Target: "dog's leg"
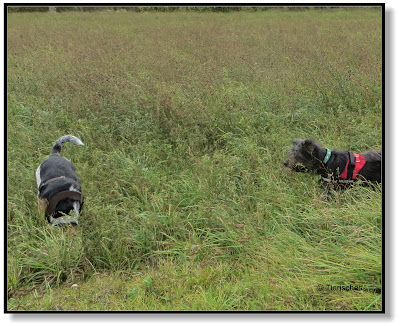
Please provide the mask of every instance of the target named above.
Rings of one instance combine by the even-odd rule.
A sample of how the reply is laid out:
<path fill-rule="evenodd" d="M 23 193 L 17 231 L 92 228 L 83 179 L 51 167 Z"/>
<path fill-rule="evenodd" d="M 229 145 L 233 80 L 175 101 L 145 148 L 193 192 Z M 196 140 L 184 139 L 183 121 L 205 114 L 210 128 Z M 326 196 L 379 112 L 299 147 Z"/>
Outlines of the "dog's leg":
<path fill-rule="evenodd" d="M 322 178 L 322 177 L 318 180 L 319 186 L 322 191 L 320 195 L 320 198 L 325 201 L 329 201 L 331 199 L 332 193 L 333 188 L 334 190 L 334 185 L 331 183 L 334 181 L 327 178 Z"/>
<path fill-rule="evenodd" d="M 71 214 L 71 218 L 75 220 L 76 220 L 76 224 L 78 224 L 78 220 L 80 215 L 80 202 L 78 201 L 74 201 L 73 206 L 73 212 Z"/>
<path fill-rule="evenodd" d="M 80 206 L 81 206 L 79 201 L 74 201 L 73 206 L 74 209 L 73 210 L 70 215 L 72 220 L 74 220 L 74 223 L 71 223 L 68 225 L 67 232 L 70 235 L 75 235 L 77 231 L 78 227 L 78 221 L 80 214 Z"/>

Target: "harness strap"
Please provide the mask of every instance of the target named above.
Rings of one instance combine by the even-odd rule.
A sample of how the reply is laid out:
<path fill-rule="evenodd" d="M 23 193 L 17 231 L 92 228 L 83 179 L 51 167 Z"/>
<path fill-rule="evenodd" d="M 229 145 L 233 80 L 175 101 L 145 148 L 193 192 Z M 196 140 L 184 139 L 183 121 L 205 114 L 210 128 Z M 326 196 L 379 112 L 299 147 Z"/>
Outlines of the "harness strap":
<path fill-rule="evenodd" d="M 332 183 L 345 184 L 349 184 L 354 182 L 354 180 L 345 180 L 339 179 L 341 180 L 336 180 L 329 178 L 321 177 L 322 180 L 328 183 Z"/>
<path fill-rule="evenodd" d="M 47 216 L 51 216 L 55 211 L 55 209 L 59 201 L 66 199 L 71 199 L 76 200 L 83 204 L 84 199 L 83 195 L 79 192 L 67 190 L 58 193 L 49 199 L 49 203 L 46 210 L 46 214 Z"/>
<path fill-rule="evenodd" d="M 360 170 L 362 169 L 365 164 L 365 159 L 363 155 L 350 152 L 347 153 L 349 157 L 346 163 L 346 167 L 340 175 L 341 182 L 345 180 L 355 180 Z"/>
<path fill-rule="evenodd" d="M 355 167 L 353 173 L 352 178 L 355 179 L 357 175 L 362 168 L 365 164 L 366 163 L 365 160 L 364 156 L 360 154 L 354 154 L 355 160 Z"/>
<path fill-rule="evenodd" d="M 353 172 L 355 168 L 355 158 L 353 153 L 352 152 L 348 152 L 349 158 L 348 165 L 348 169 L 346 179 L 353 179 Z"/>
<path fill-rule="evenodd" d="M 68 177 L 62 176 L 57 176 L 59 177 L 55 177 L 48 180 L 42 183 L 39 188 L 39 192 L 41 189 L 41 188 L 50 183 L 59 179 L 65 179 Z M 70 178 L 67 178 L 71 180 L 76 184 L 79 184 L 76 181 Z"/>
<path fill-rule="evenodd" d="M 346 164 L 345 168 L 341 174 L 339 178 L 341 179 L 345 179 L 343 180 L 347 179 L 348 174 L 348 170 L 349 160 L 348 158 Z"/>

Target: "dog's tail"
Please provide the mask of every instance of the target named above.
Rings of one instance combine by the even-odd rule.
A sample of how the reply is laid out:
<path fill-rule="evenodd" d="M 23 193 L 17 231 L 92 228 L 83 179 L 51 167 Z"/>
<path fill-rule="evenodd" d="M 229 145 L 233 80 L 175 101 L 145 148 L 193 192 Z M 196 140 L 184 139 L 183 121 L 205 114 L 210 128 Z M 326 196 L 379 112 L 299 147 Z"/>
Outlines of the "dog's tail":
<path fill-rule="evenodd" d="M 69 142 L 71 142 L 77 145 L 83 146 L 84 144 L 79 138 L 71 135 L 67 135 L 63 136 L 56 141 L 52 149 L 52 154 L 59 154 L 64 143 Z"/>

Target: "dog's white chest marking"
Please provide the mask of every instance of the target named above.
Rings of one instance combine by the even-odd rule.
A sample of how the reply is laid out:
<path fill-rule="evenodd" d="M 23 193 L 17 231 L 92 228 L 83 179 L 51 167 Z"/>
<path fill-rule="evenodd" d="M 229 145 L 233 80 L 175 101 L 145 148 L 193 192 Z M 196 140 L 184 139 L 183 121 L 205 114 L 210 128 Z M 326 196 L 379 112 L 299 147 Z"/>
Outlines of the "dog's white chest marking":
<path fill-rule="evenodd" d="M 36 176 L 37 187 L 39 188 L 39 187 L 41 183 L 40 170 L 41 172 L 41 165 L 39 165 L 39 167 L 37 169 L 35 174 Z"/>

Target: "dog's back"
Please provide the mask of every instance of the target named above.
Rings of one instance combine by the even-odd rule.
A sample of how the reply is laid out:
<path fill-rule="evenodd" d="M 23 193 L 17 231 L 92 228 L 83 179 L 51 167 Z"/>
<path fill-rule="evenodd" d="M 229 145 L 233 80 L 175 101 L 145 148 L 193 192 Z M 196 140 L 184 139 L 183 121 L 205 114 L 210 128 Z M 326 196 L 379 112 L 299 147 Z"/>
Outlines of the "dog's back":
<path fill-rule="evenodd" d="M 381 150 L 377 150 L 379 151 L 370 151 L 368 152 L 362 153 L 364 156 L 367 162 L 364 167 L 360 172 L 361 175 L 365 176 L 366 179 L 370 181 L 375 182 L 381 183 L 381 166 L 382 154 Z"/>
<path fill-rule="evenodd" d="M 71 142 L 77 145 L 84 146 L 83 142 L 78 138 L 70 135 L 60 137 L 53 146 L 51 154 L 46 160 L 41 163 L 36 171 L 36 178 L 38 188 L 44 182 L 53 178 L 59 177 L 61 172 L 61 175 L 72 179 L 76 181 L 78 180 L 76 175 L 75 168 L 72 162 L 65 158 L 60 155 L 63 144 L 67 142 Z"/>

